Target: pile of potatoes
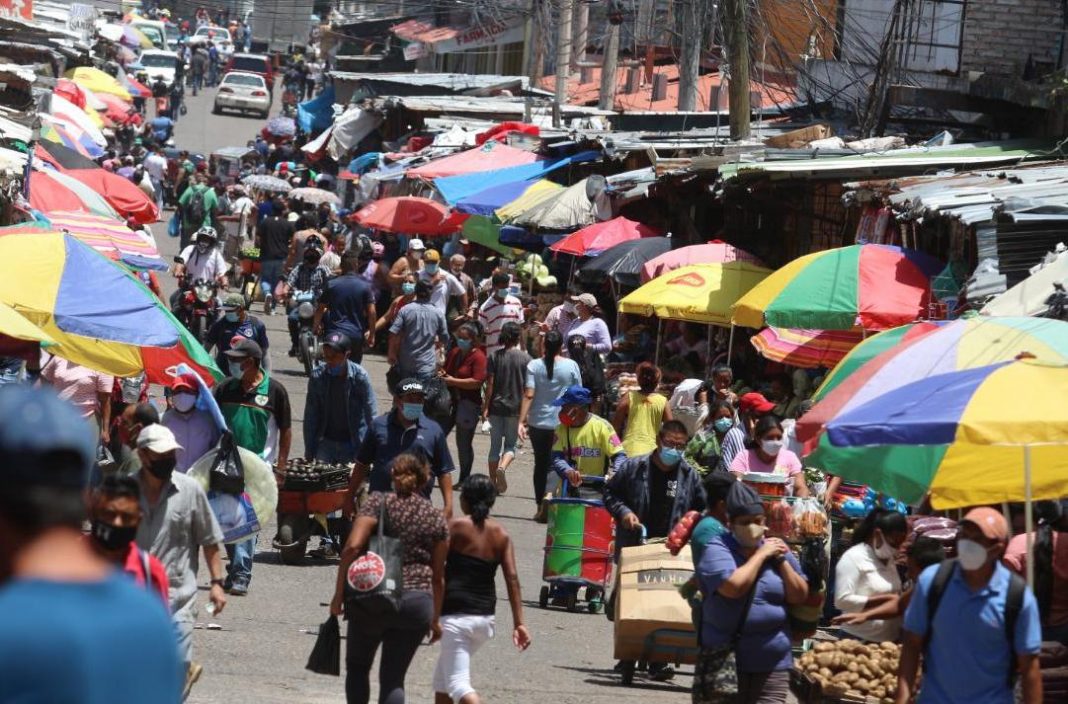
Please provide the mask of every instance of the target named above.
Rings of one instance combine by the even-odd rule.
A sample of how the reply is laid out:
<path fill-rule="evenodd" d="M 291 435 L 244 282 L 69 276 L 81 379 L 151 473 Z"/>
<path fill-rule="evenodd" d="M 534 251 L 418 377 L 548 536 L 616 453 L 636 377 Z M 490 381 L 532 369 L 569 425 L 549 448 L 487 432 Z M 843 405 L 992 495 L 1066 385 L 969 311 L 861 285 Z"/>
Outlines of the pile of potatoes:
<path fill-rule="evenodd" d="M 867 644 L 856 640 L 847 639 L 835 642 L 820 642 L 797 660 L 795 667 L 820 685 L 824 695 L 834 697 L 846 697 L 862 699 L 871 699 L 880 704 L 893 704 L 897 683 L 897 676 L 900 654 L 900 646 L 894 643 Z"/>

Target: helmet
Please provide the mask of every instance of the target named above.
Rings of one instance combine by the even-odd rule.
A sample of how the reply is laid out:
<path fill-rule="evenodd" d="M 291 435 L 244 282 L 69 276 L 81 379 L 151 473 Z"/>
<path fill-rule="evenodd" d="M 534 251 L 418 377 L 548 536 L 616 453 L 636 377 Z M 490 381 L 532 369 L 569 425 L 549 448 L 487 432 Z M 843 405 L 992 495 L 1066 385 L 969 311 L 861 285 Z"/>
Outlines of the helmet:
<path fill-rule="evenodd" d="M 202 239 L 209 239 L 214 241 L 218 241 L 218 235 L 215 229 L 209 226 L 204 226 L 195 233 L 195 240 L 199 241 Z"/>

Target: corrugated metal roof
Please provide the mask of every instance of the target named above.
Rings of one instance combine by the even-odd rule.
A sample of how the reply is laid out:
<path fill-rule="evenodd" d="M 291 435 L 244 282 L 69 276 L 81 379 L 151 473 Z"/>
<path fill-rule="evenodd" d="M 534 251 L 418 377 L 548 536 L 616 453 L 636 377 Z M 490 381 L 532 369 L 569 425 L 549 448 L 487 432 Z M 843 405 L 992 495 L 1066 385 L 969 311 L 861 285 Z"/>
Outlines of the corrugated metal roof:
<path fill-rule="evenodd" d="M 461 91 L 491 87 L 510 82 L 518 82 L 523 89 L 529 87 L 529 80 L 528 76 L 479 75 L 448 73 L 421 73 L 401 72 L 379 73 L 333 71 L 329 73 L 335 80 L 372 83 L 385 82 L 417 86 L 438 86 L 457 91 Z"/>

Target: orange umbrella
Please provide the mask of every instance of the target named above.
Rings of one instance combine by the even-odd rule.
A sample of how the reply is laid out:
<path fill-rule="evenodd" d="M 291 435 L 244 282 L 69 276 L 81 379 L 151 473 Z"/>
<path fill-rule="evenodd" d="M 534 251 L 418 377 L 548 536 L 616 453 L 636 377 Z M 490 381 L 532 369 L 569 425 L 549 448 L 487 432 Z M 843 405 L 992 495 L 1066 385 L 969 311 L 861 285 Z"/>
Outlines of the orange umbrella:
<path fill-rule="evenodd" d="M 363 226 L 388 232 L 417 235 L 447 235 L 457 231 L 462 224 L 462 220 L 452 215 L 447 206 L 426 198 L 410 196 L 403 196 L 380 199 L 369 204 L 357 212 L 352 218 Z"/>

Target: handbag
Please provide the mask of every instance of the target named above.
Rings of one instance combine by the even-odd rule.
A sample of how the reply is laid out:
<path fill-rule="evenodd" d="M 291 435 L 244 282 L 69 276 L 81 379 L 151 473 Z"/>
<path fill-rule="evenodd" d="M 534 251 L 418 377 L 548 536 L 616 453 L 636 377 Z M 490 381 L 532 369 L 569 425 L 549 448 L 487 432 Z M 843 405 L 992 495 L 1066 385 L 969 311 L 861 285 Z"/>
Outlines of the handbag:
<path fill-rule="evenodd" d="M 746 597 L 734 631 L 729 642 L 725 645 L 706 648 L 702 645 L 699 651 L 694 673 L 692 693 L 692 704 L 714 704 L 733 701 L 738 692 L 737 669 L 735 658 L 735 651 L 754 598 L 759 575 Z M 703 612 L 699 611 L 696 626 L 699 645 L 702 628 L 700 616 Z M 709 598 L 717 598 L 714 594 Z"/>
<path fill-rule="evenodd" d="M 176 210 L 172 216 L 168 223 L 167 232 L 170 237 L 177 238 L 181 236 L 181 225 L 179 212 Z"/>
<path fill-rule="evenodd" d="M 337 616 L 330 616 L 320 627 L 315 644 L 305 668 L 318 674 L 340 676 L 340 657 L 341 653 L 340 640 L 340 630 Z"/>
<path fill-rule="evenodd" d="M 398 612 L 403 591 L 404 546 L 400 539 L 389 535 L 385 525 L 389 519 L 386 503 L 391 495 L 384 495 L 380 507 L 377 531 L 369 540 L 367 550 L 350 565 L 347 572 L 345 593 L 347 601 L 359 603 L 362 607 L 373 611 Z"/>
<path fill-rule="evenodd" d="M 233 495 L 239 495 L 245 491 L 244 470 L 238 448 L 231 432 L 227 431 L 221 437 L 215 451 L 215 456 L 209 474 L 209 486 L 210 490 Z"/>

